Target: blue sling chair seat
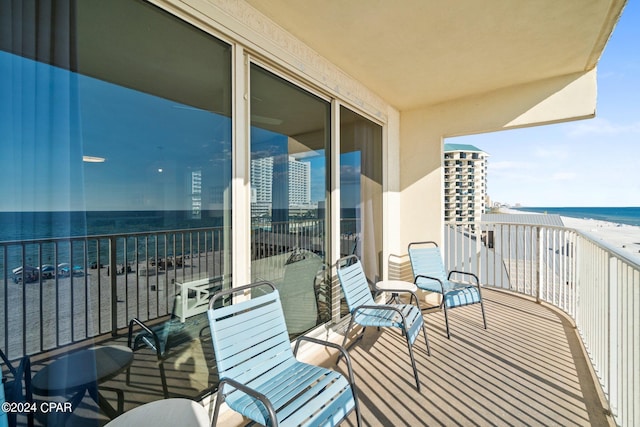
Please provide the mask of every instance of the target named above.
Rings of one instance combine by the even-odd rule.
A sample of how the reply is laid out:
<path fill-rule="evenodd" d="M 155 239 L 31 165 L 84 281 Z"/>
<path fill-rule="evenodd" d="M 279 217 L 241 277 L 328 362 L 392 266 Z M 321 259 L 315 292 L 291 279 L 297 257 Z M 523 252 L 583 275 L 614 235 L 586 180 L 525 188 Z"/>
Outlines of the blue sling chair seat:
<path fill-rule="evenodd" d="M 220 407 L 224 401 L 233 410 L 262 425 L 269 426 L 337 426 L 355 409 L 359 427 L 361 420 L 351 363 L 347 352 L 336 344 L 302 336 L 297 339 L 294 350 L 292 350 L 278 291 L 270 282 L 260 282 L 216 293 L 210 300 L 208 314 L 216 362 L 220 378 L 212 424 L 216 425 Z M 295 357 L 300 341 L 307 341 L 336 348 L 346 357 L 348 378 L 333 370 L 300 362 Z M 271 292 L 261 293 L 256 297 L 226 305 L 218 303 L 235 294 L 243 295 L 247 290 L 260 286 L 271 288 Z"/>
<path fill-rule="evenodd" d="M 417 305 L 409 304 L 380 304 L 375 302 L 361 264 L 355 254 L 342 258 L 335 264 L 339 280 L 344 293 L 351 316 L 350 322 L 343 341 L 343 348 L 346 343 L 349 332 L 355 323 L 363 327 L 361 334 L 357 339 L 362 339 L 366 326 L 399 328 L 407 339 L 408 350 L 414 374 L 417 389 L 420 390 L 419 379 L 412 347 L 422 329 L 428 355 L 430 355 L 430 350 L 421 310 Z"/>
<path fill-rule="evenodd" d="M 408 251 L 416 285 L 420 289 L 441 294 L 442 298 L 440 306 L 444 311 L 447 338 L 450 338 L 448 315 L 448 309 L 479 303 L 481 308 L 484 328 L 487 328 L 486 319 L 479 280 L 475 274 L 463 271 L 453 270 L 447 273 L 443 261 L 440 249 L 436 243 L 431 241 L 413 242 L 409 244 Z M 461 276 L 468 278 L 468 282 L 457 281 L 451 278 Z"/>

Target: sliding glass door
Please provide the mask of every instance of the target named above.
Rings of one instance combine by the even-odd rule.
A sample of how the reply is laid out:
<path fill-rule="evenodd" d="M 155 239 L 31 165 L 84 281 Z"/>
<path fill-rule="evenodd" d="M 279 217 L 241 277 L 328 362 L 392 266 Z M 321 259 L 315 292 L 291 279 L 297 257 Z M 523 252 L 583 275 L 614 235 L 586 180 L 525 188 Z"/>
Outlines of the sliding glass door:
<path fill-rule="evenodd" d="M 341 256 L 356 254 L 361 260 L 370 283 L 381 279 L 382 273 L 382 176 L 382 127 L 342 106 L 340 112 L 340 214 Z"/>
<path fill-rule="evenodd" d="M 0 170 L 0 309 L 0 348 L 13 360 L 25 354 L 45 353 L 78 341 L 89 346 L 91 338 L 125 329 L 131 320 L 152 321 L 176 313 L 180 283 L 206 280 L 212 289 L 231 286 L 231 250 L 232 46 L 142 0 L 60 0 L 55 2 L 38 0 L 25 2 L 0 1 L 0 157 L 4 166 Z M 208 388 L 214 379 L 206 363 L 210 355 L 201 349 L 184 355 L 190 362 L 181 375 L 193 381 L 181 391 L 193 396 Z M 146 381 L 138 370 L 132 369 L 135 385 Z M 156 370 L 148 386 L 159 388 Z M 180 297 L 193 297 L 186 290 Z"/>
<path fill-rule="evenodd" d="M 251 187 L 251 220 L 252 280 L 268 280 L 274 282 L 280 293 L 290 334 L 300 334 L 322 322 L 328 320 L 329 304 L 324 277 L 328 231 L 327 219 L 328 157 L 330 137 L 330 103 L 253 64 L 250 71 L 251 89 L 251 163 L 250 167 Z"/>

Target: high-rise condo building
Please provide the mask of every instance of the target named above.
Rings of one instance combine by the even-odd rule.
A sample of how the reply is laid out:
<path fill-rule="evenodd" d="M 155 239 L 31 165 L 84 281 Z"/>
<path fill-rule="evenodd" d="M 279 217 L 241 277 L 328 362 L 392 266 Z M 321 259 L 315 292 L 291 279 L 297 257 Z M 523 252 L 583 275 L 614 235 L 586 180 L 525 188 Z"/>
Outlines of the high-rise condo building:
<path fill-rule="evenodd" d="M 253 216 L 258 216 L 270 213 L 273 207 L 274 185 L 280 189 L 286 189 L 286 207 L 289 208 L 293 207 L 298 208 L 304 207 L 308 208 L 311 203 L 311 164 L 308 162 L 299 161 L 290 156 L 288 159 L 287 170 L 287 182 L 278 184 L 277 179 L 275 185 L 274 182 L 274 157 L 268 157 L 251 160 L 251 203 Z"/>
<path fill-rule="evenodd" d="M 302 162 L 290 157 L 288 165 L 289 195 L 289 205 L 309 205 L 311 202 L 311 168 L 309 162 Z"/>
<path fill-rule="evenodd" d="M 444 210 L 445 222 L 460 225 L 472 225 L 480 221 L 480 217 L 485 211 L 487 204 L 486 182 L 487 160 L 488 154 L 472 145 L 464 144 L 445 144 L 444 151 Z"/>

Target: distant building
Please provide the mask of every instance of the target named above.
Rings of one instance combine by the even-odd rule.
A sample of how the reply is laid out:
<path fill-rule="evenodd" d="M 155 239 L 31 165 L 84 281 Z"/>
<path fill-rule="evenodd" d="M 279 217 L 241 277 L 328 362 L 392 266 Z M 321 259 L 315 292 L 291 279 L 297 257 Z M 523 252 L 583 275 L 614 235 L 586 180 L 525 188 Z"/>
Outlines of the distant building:
<path fill-rule="evenodd" d="M 251 161 L 251 196 L 252 216 L 269 215 L 273 207 L 274 185 L 274 161 L 273 157 L 264 157 L 266 158 L 255 159 Z M 315 208 L 315 204 L 311 204 L 311 163 L 299 161 L 292 157 L 289 157 L 287 167 L 287 182 L 283 188 L 286 189 L 287 208 L 297 210 Z"/>
<path fill-rule="evenodd" d="M 193 219 L 197 219 L 201 218 L 202 204 L 202 170 L 191 171 L 191 210 Z"/>
<path fill-rule="evenodd" d="M 272 200 L 273 170 L 273 157 L 265 157 L 251 160 L 251 172 L 250 176 L 251 188 L 251 204 L 252 216 L 270 215 Z"/>
<path fill-rule="evenodd" d="M 290 157 L 288 167 L 289 167 L 288 174 L 289 188 L 288 186 L 289 196 L 289 206 L 309 205 L 311 202 L 311 167 L 309 162 L 303 162 L 295 160 L 293 157 Z"/>
<path fill-rule="evenodd" d="M 473 224 L 479 221 L 487 206 L 486 180 L 487 172 L 487 160 L 488 154 L 472 145 L 464 144 L 445 144 L 444 151 L 444 210 L 446 223 L 463 224 Z"/>

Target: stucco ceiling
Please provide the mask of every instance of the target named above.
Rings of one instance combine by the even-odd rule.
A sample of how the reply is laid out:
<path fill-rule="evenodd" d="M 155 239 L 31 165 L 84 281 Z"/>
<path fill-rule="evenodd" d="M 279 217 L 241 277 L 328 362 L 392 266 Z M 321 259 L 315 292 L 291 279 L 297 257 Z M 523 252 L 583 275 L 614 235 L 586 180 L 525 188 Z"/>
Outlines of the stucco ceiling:
<path fill-rule="evenodd" d="M 482 0 L 459 0 L 453 1 L 423 0 L 246 0 L 254 7 L 398 109 L 407 110 L 538 80 L 592 69 L 596 64 L 625 4 L 625 0 Z"/>

